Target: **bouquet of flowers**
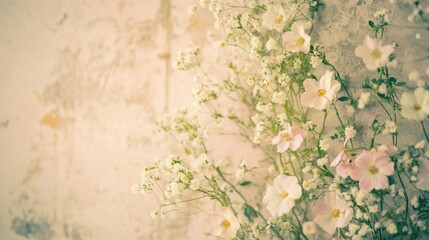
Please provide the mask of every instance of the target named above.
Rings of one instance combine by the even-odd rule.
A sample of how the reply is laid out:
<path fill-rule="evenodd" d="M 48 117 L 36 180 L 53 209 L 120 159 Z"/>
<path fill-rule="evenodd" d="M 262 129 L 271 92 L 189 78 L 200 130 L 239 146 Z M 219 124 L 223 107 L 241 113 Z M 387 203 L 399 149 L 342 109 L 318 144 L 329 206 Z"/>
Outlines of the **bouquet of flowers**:
<path fill-rule="evenodd" d="M 397 70 L 400 57 L 395 51 L 402 46 L 395 43 L 385 43 L 391 26 L 388 9 L 379 10 L 367 22 L 367 33 L 358 45 L 354 46 L 354 58 L 359 65 L 340 73 L 329 58 L 329 53 L 314 34 L 316 28 L 323 29 L 317 18 L 330 5 L 319 0 L 203 0 L 189 9 L 191 14 L 208 10 L 214 15 L 214 31 L 211 35 L 216 52 L 193 47 L 181 51 L 174 66 L 193 75 L 198 87 L 194 93 L 196 108 L 178 111 L 175 116 L 159 121 L 159 128 L 171 135 L 184 148 L 180 154 L 170 156 L 144 169 L 141 180 L 132 187 L 133 193 L 153 193 L 160 205 L 151 214 L 155 218 L 195 201 L 212 201 L 209 231 L 211 236 L 227 239 L 423 239 L 429 236 L 429 150 L 427 146 L 429 138 L 425 127 L 429 113 L 428 68 L 412 71 L 405 77 Z M 398 3 L 409 13 L 410 28 L 428 32 L 429 28 L 429 4 L 422 1 L 397 1 L 384 1 L 394 9 Z M 220 157 L 216 143 L 223 137 L 236 138 L 234 144 L 249 144 L 237 151 L 250 153 L 243 162 L 231 151 Z M 357 69 L 365 71 L 363 79 L 352 80 L 344 76 Z M 410 139 L 403 137 L 411 127 L 420 129 L 421 134 Z M 421 33 L 416 33 L 416 39 L 422 38 Z"/>

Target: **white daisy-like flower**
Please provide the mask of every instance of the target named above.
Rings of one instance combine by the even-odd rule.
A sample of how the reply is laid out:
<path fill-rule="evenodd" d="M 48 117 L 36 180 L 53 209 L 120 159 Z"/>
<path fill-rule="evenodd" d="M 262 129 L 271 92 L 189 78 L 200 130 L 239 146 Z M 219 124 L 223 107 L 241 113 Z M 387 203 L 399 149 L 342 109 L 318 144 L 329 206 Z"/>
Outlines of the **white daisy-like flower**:
<path fill-rule="evenodd" d="M 240 227 L 239 221 L 238 220 L 230 209 L 226 207 L 222 207 L 212 216 L 210 220 L 211 226 L 211 232 L 213 235 L 227 239 L 231 239 L 235 237 Z"/>
<path fill-rule="evenodd" d="M 407 92 L 403 93 L 401 97 L 401 104 L 402 106 L 401 115 L 406 118 L 418 121 L 424 120 L 429 113 L 429 91 L 422 88 L 417 88 L 413 93 Z"/>
<path fill-rule="evenodd" d="M 315 205 L 313 209 L 313 213 L 316 217 L 315 216 L 314 222 L 320 226 L 323 230 L 330 234 L 333 234 L 337 228 L 342 228 L 346 227 L 351 220 L 353 216 L 353 208 L 348 207 L 347 203 L 340 198 L 338 196 L 335 192 L 330 192 L 325 195 L 323 199 L 318 201 Z"/>
<path fill-rule="evenodd" d="M 294 22 L 291 27 L 291 31 L 285 32 L 283 35 L 283 44 L 285 48 L 286 51 L 295 52 L 301 52 L 308 53 L 310 49 L 310 45 L 311 37 L 305 33 L 304 28 L 304 24 L 301 22 Z"/>
<path fill-rule="evenodd" d="M 267 10 L 262 16 L 262 25 L 269 29 L 273 29 L 281 32 L 285 24 L 289 19 L 290 18 L 283 7 L 280 5 L 270 5 Z"/>
<path fill-rule="evenodd" d="M 281 216 L 289 212 L 295 204 L 295 200 L 300 198 L 302 194 L 302 190 L 300 185 L 298 183 L 298 179 L 294 176 L 280 175 L 274 179 L 274 184 L 268 187 L 265 195 L 263 199 L 263 203 L 267 205 L 267 208 L 273 216 Z"/>
<path fill-rule="evenodd" d="M 319 81 L 314 80 L 309 78 L 304 81 L 304 85 L 305 91 L 301 97 L 301 103 L 305 106 L 310 108 L 314 108 L 320 110 L 328 108 L 331 103 L 335 97 L 337 92 L 340 90 L 341 86 L 339 82 L 333 79 L 333 72 L 328 70 L 320 79 Z"/>
<path fill-rule="evenodd" d="M 363 45 L 358 46 L 355 50 L 355 55 L 362 59 L 364 63 L 369 70 L 375 70 L 378 68 L 382 67 L 388 63 L 389 58 L 390 54 L 392 54 L 394 50 L 393 46 L 391 45 L 382 46 L 382 40 L 372 39 L 367 35 L 364 41 L 363 40 Z"/>

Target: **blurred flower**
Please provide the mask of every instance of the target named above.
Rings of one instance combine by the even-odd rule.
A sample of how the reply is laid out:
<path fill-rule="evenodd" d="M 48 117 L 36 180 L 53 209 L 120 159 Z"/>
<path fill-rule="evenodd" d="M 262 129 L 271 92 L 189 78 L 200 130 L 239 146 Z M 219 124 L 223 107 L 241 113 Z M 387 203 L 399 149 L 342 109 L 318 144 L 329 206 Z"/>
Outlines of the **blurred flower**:
<path fill-rule="evenodd" d="M 358 46 L 355 50 L 355 55 L 362 59 L 364 63 L 369 70 L 374 70 L 378 68 L 382 67 L 387 64 L 390 54 L 392 54 L 394 50 L 393 46 L 391 45 L 382 46 L 382 40 L 372 39 L 367 35 L 362 45 Z"/>
<path fill-rule="evenodd" d="M 295 204 L 295 200 L 300 198 L 302 194 L 302 189 L 298 183 L 298 179 L 294 176 L 280 175 L 274 179 L 274 184 L 268 187 L 265 195 L 263 199 L 263 203 L 267 205 L 267 208 L 273 216 L 281 216 L 284 214 L 289 212 Z"/>
<path fill-rule="evenodd" d="M 278 135 L 272 140 L 272 144 L 277 146 L 277 152 L 281 153 L 287 151 L 285 150 L 290 149 L 293 151 L 297 150 L 299 148 L 303 141 L 305 136 L 306 136 L 306 132 L 297 126 L 291 126 L 288 123 L 286 129 L 278 133 Z"/>
<path fill-rule="evenodd" d="M 300 22 L 294 22 L 291 27 L 291 31 L 283 33 L 283 44 L 285 48 L 286 51 L 295 52 L 301 52 L 308 53 L 310 49 L 310 45 L 311 37 L 305 33 L 304 28 L 304 24 Z"/>
<path fill-rule="evenodd" d="M 401 113 L 404 118 L 420 121 L 424 120 L 429 113 L 429 92 L 422 88 L 416 88 L 413 93 L 408 92 L 404 92 L 401 97 L 401 102 L 402 108 Z"/>
<path fill-rule="evenodd" d="M 351 220 L 353 216 L 353 208 L 348 207 L 347 203 L 337 196 L 336 192 L 331 192 L 326 194 L 322 200 L 318 200 L 313 209 L 313 213 L 316 217 L 315 216 L 314 222 L 320 226 L 323 230 L 330 234 L 333 234 L 337 228 L 342 228 L 346 226 Z"/>
<path fill-rule="evenodd" d="M 239 230 L 240 226 L 238 219 L 234 216 L 233 212 L 228 208 L 226 207 L 222 207 L 212 216 L 210 220 L 211 224 L 211 233 L 216 236 L 228 239 L 231 239 L 235 237 L 238 230 Z"/>
<path fill-rule="evenodd" d="M 388 177 L 394 173 L 394 163 L 390 161 L 389 155 L 384 153 L 376 152 L 364 151 L 359 154 L 355 160 L 353 165 L 350 171 L 350 175 L 352 179 L 359 181 L 359 185 L 360 189 L 370 192 L 373 189 L 384 189 L 389 187 Z"/>
<path fill-rule="evenodd" d="M 427 191 L 429 191 L 429 161 L 427 160 L 420 160 L 420 168 L 419 172 L 417 176 L 417 181 L 416 185 L 419 189 Z"/>
<path fill-rule="evenodd" d="M 269 29 L 274 29 L 281 32 L 286 22 L 288 21 L 289 17 L 286 12 L 281 5 L 272 5 L 268 7 L 267 11 L 263 14 L 262 19 L 262 25 Z"/>
<path fill-rule="evenodd" d="M 340 90 L 341 86 L 340 83 L 332 79 L 334 73 L 330 71 L 326 71 L 324 75 L 320 78 L 320 82 L 313 79 L 306 79 L 303 84 L 304 84 L 305 91 L 301 97 L 301 103 L 305 106 L 310 108 L 314 108 L 318 110 L 326 109 L 332 102 L 335 97 L 336 93 Z"/>

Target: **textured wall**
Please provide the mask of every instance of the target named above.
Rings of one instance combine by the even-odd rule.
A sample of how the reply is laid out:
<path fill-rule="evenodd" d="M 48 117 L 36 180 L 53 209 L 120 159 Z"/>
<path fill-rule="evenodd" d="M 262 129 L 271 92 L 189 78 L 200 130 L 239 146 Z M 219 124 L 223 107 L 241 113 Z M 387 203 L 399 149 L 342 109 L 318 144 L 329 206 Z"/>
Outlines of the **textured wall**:
<path fill-rule="evenodd" d="M 187 20 L 187 9 L 191 1 L 120 0 L 108 1 L 99 0 L 83 1 L 69 0 L 13 1 L 1 0 L 0 5 L 0 203 L 0 239 L 22 239 L 26 236 L 42 239 L 165 239 L 175 236 L 186 236 L 186 230 L 175 227 L 173 221 L 153 222 L 148 212 L 156 207 L 155 201 L 130 193 L 131 185 L 139 179 L 141 168 L 160 156 L 165 156 L 169 147 L 162 135 L 157 135 L 154 123 L 163 113 L 181 106 L 190 105 L 190 87 L 192 80 L 171 70 L 171 58 L 175 58 L 176 52 L 190 44 L 189 35 L 184 34 L 187 28 L 199 28 Z"/>

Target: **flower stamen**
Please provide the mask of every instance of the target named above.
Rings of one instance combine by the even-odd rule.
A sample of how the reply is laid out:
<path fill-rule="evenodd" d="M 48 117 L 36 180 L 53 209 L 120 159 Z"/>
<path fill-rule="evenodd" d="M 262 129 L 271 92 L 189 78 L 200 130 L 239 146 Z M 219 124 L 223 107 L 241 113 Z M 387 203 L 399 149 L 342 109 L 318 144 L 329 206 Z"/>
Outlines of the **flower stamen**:
<path fill-rule="evenodd" d="M 376 49 L 371 52 L 371 56 L 375 58 L 380 58 L 381 56 L 381 52 L 377 49 Z"/>
<path fill-rule="evenodd" d="M 280 197 L 285 199 L 286 198 L 290 195 L 289 194 L 288 192 L 282 192 L 280 195 Z"/>
<path fill-rule="evenodd" d="M 422 109 L 422 106 L 420 104 L 416 104 L 414 107 L 416 111 L 418 111 Z"/>
<path fill-rule="evenodd" d="M 224 228 L 226 228 L 230 227 L 231 223 L 227 220 L 223 220 L 221 224 Z"/>
<path fill-rule="evenodd" d="M 297 40 L 297 44 L 301 46 L 304 45 L 305 41 L 305 39 L 301 37 L 300 36 Z"/>
<path fill-rule="evenodd" d="M 331 213 L 332 217 L 334 218 L 338 218 L 340 215 L 340 210 L 336 208 L 334 208 Z"/>
<path fill-rule="evenodd" d="M 378 173 L 379 170 L 376 166 L 372 165 L 368 168 L 368 170 L 371 174 L 375 174 Z"/>
<path fill-rule="evenodd" d="M 319 97 L 323 97 L 326 93 L 326 89 L 322 89 L 324 88 L 320 89 L 319 89 L 317 93 L 317 94 Z"/>

